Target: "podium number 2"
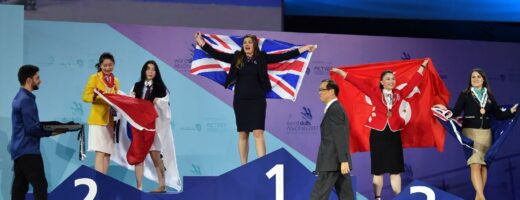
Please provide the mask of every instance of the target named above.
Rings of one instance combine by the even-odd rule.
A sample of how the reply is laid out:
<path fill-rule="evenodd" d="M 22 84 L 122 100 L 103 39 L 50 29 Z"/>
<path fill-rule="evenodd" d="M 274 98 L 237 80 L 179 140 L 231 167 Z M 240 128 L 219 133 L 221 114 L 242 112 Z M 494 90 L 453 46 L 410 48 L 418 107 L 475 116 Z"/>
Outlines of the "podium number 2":
<path fill-rule="evenodd" d="M 266 173 L 266 175 L 270 180 L 273 176 L 277 175 L 276 176 L 275 186 L 276 200 L 283 200 L 284 198 L 284 165 L 282 164 L 277 164 Z"/>
<path fill-rule="evenodd" d="M 88 188 L 88 192 L 86 196 L 85 195 L 84 200 L 93 200 L 95 197 L 97 193 L 97 185 L 94 180 L 93 180 L 89 178 L 79 178 L 81 179 L 76 179 L 74 182 L 74 186 L 76 187 L 80 185 L 86 185 Z"/>
<path fill-rule="evenodd" d="M 418 193 L 422 193 L 422 194 L 426 195 L 426 199 L 429 200 L 435 200 L 435 194 L 433 190 L 427 187 L 423 186 L 412 186 L 410 189 L 410 194 Z"/>

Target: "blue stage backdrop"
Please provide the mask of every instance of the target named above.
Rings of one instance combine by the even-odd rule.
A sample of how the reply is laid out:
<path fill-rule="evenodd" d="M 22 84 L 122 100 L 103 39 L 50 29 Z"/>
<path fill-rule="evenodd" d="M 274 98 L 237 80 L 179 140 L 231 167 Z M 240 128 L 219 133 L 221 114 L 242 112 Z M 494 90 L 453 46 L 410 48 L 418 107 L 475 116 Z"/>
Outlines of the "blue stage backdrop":
<path fill-rule="evenodd" d="M 148 26 L 117 24 L 79 23 L 48 21 L 22 21 L 23 17 L 21 10 L 11 10 L 7 7 L 0 7 L 10 11 L 0 12 L 1 44 L 0 48 L 2 84 L 2 96 L 0 105 L 1 179 L 0 198 L 9 200 L 12 162 L 6 149 L 11 136 L 11 102 L 19 86 L 15 76 L 18 68 L 23 62 L 40 66 L 42 80 L 41 89 L 35 92 L 41 120 L 75 121 L 86 123 L 91 105 L 81 102 L 81 96 L 89 75 L 95 72 L 94 65 L 102 52 L 108 51 L 113 53 L 116 59 L 115 74 L 120 80 L 122 90 L 128 92 L 139 76 L 141 67 L 146 60 L 155 59 L 158 63 L 164 79 L 171 93 L 172 123 L 180 173 L 184 176 L 215 176 L 223 174 L 240 165 L 237 149 L 237 137 L 232 104 L 232 91 L 226 90 L 208 79 L 189 74 L 193 49 L 193 36 L 196 31 L 227 35 L 243 35 L 247 33 L 297 44 L 318 44 L 318 48 L 311 61 L 296 101 L 278 100 L 268 100 L 266 128 L 267 152 L 283 147 L 308 169 L 313 170 L 319 143 L 319 128 L 324 106 L 320 103 L 317 92 L 320 81 L 327 78 L 330 66 L 349 65 L 404 59 L 431 57 L 440 74 L 450 90 L 453 104 L 459 92 L 467 85 L 470 69 L 476 67 L 482 67 L 487 73 L 494 93 L 501 104 L 511 104 L 520 101 L 520 95 L 514 88 L 520 84 L 520 71 L 516 57 L 520 49 L 520 44 L 448 40 L 296 33 Z M 472 199 L 474 194 L 462 149 L 454 138 L 446 136 L 445 152 L 438 152 L 434 149 L 405 149 L 406 171 L 403 175 L 403 186 L 417 179 L 465 199 Z M 519 130 L 517 127 L 505 143 L 491 169 L 486 191 L 490 199 L 512 199 L 520 197 L 520 168 Z M 77 161 L 78 145 L 75 133 L 42 139 L 42 149 L 50 192 L 83 164 L 92 167 L 94 154 L 89 152 L 85 161 Z M 372 196 L 369 153 L 358 153 L 353 155 L 353 173 L 357 178 L 357 190 L 367 196 Z M 133 172 L 111 163 L 108 175 L 131 185 L 135 185 Z M 393 196 L 387 180 L 382 194 L 386 197 Z M 151 190 L 156 184 L 148 180 L 144 184 L 144 190 Z M 250 158 L 256 158 L 255 150 L 251 147 Z M 4 15 L 13 20 L 4 20 Z"/>
<path fill-rule="evenodd" d="M 413 19 L 436 20 L 478 21 L 520 22 L 520 12 L 518 12 L 520 5 L 520 1 L 504 0 L 465 0 L 451 1 L 447 0 L 433 1 L 397 0 L 284 0 L 284 12 L 286 15 L 307 16 L 325 16 L 348 17 L 373 18 L 394 19 Z"/>

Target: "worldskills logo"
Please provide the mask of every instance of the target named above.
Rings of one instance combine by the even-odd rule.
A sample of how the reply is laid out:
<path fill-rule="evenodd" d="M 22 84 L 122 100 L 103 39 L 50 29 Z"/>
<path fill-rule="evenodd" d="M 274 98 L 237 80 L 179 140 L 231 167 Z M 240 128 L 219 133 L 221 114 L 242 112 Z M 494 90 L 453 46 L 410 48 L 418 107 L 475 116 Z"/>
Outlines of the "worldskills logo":
<path fill-rule="evenodd" d="M 310 125 L 312 123 L 310 122 L 312 119 L 312 114 L 310 108 L 306 107 L 303 107 L 303 111 L 301 113 L 301 117 L 306 123 Z"/>
<path fill-rule="evenodd" d="M 173 60 L 174 64 L 173 63 L 172 67 L 181 72 L 186 73 L 190 73 L 191 67 L 191 65 L 195 49 L 195 44 L 191 44 L 190 51 L 189 49 L 189 54 L 184 57 L 175 57 L 174 62 Z"/>
<path fill-rule="evenodd" d="M 317 134 L 319 130 L 319 126 L 313 124 L 312 119 L 313 121 L 313 116 L 312 111 L 309 107 L 303 106 L 302 109 L 298 115 L 296 115 L 290 114 L 287 123 L 286 122 L 287 128 L 287 133 L 292 134 Z M 299 116 L 297 117 L 294 116 Z"/>

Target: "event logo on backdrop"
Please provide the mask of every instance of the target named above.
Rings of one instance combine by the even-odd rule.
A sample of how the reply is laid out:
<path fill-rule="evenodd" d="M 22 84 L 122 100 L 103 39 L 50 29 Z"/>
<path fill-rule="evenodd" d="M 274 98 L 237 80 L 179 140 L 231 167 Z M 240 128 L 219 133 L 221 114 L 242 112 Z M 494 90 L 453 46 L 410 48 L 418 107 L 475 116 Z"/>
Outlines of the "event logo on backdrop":
<path fill-rule="evenodd" d="M 406 52 L 403 51 L 401 56 L 401 60 L 410 60 L 411 58 L 411 57 L 410 53 Z"/>
<path fill-rule="evenodd" d="M 175 57 L 173 61 L 173 67 L 178 71 L 182 73 L 190 73 L 191 68 L 191 64 L 192 62 L 195 49 L 195 44 L 191 44 L 187 55 L 178 57 L 174 55 Z"/>
<path fill-rule="evenodd" d="M 286 123 L 287 127 L 287 134 L 318 134 L 320 129 L 318 119 L 314 119 L 312 111 L 309 106 L 308 108 L 307 106 L 303 106 L 300 111 L 299 113 L 293 113 L 289 114 L 288 119 Z"/>
<path fill-rule="evenodd" d="M 328 77 L 333 64 L 333 63 L 329 61 L 313 60 L 312 65 L 313 74 L 316 75 L 320 76 L 324 76 Z"/>
<path fill-rule="evenodd" d="M 203 127 L 205 132 L 219 133 L 223 133 L 234 132 L 230 126 L 228 121 L 225 121 L 220 118 L 213 117 L 209 117 L 204 119 L 204 125 Z"/>
<path fill-rule="evenodd" d="M 199 123 L 187 123 L 185 124 L 180 124 L 179 127 L 180 133 L 185 134 L 200 133 L 202 130 L 202 125 Z"/>

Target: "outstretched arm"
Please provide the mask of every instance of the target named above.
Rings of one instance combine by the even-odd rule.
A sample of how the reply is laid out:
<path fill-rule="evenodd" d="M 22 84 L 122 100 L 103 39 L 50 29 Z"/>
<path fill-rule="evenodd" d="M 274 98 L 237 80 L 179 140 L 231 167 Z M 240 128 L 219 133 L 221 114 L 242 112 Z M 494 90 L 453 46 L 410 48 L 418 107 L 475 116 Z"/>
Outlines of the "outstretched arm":
<path fill-rule="evenodd" d="M 405 87 L 401 90 L 401 94 L 405 97 L 407 97 L 419 83 L 423 77 L 423 73 L 429 61 L 429 59 L 425 59 L 421 65 L 420 65 L 418 70 L 416 74 L 414 74 L 412 78 L 408 81 Z"/>
<path fill-rule="evenodd" d="M 428 65 L 429 59 L 425 59 L 421 65 L 419 66 L 418 73 L 420 73 L 422 75 L 424 70 L 427 66 Z"/>
<path fill-rule="evenodd" d="M 206 44 L 206 43 L 202 37 L 202 33 L 201 32 L 197 32 L 194 37 L 198 46 L 199 46 L 212 57 L 216 59 L 224 62 L 231 63 L 233 60 L 234 55 L 232 54 L 221 52 L 220 52 L 216 50 L 212 47 L 211 46 Z"/>
<path fill-rule="evenodd" d="M 267 63 L 275 63 L 290 59 L 298 56 L 306 51 L 313 52 L 315 49 L 315 45 L 306 45 L 296 49 L 280 54 L 268 54 L 266 55 Z"/>
<path fill-rule="evenodd" d="M 345 80 L 349 82 L 357 88 L 366 95 L 369 96 L 373 94 L 374 93 L 374 89 L 371 84 L 367 83 L 367 81 L 353 75 L 352 74 L 348 75 L 347 76 L 347 72 L 337 68 L 332 68 L 332 70 L 331 71 L 336 73 L 342 77 Z"/>

